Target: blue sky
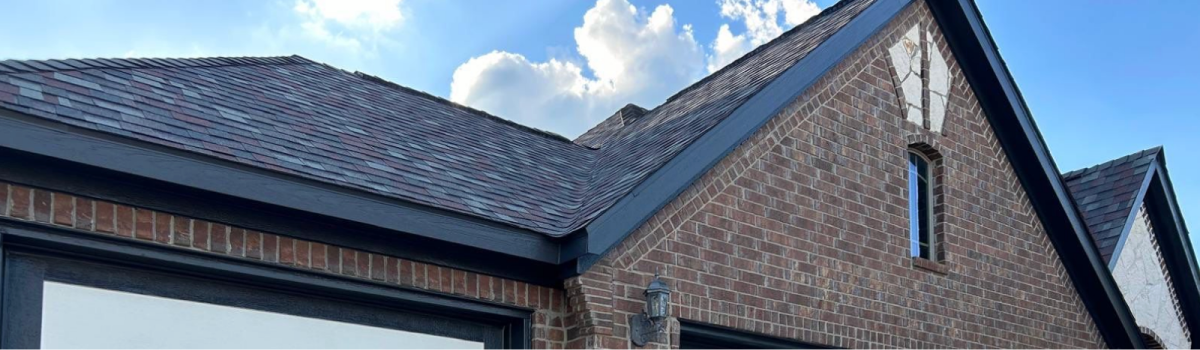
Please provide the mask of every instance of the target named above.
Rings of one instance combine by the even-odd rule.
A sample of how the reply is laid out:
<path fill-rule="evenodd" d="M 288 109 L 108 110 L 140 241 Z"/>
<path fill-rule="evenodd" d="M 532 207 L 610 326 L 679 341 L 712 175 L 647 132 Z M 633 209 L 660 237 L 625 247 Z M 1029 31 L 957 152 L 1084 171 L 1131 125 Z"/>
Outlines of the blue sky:
<path fill-rule="evenodd" d="M 627 102 L 653 107 L 677 90 L 833 2 L 796 0 L 541 0 L 495 1 L 394 0 L 344 1 L 320 0 L 204 1 L 112 0 L 0 0 L 8 15 L 0 25 L 0 58 L 160 57 L 300 55 L 348 70 L 359 70 L 482 109 L 507 118 L 573 137 Z M 1139 3 L 1075 0 L 978 0 L 979 6 L 1062 171 L 1077 169 L 1160 144 L 1166 147 L 1170 171 L 1186 218 L 1200 218 L 1200 135 L 1200 64 L 1200 28 L 1195 21 L 1200 2 Z"/>

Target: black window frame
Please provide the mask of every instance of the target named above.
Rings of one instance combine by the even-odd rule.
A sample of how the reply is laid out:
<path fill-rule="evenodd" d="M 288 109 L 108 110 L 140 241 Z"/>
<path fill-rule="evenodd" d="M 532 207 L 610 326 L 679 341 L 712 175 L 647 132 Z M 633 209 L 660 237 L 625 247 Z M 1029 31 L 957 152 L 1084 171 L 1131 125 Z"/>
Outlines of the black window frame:
<path fill-rule="evenodd" d="M 484 342 L 486 348 L 526 348 L 530 347 L 532 310 L 512 307 L 349 278 L 169 247 L 7 219 L 0 219 L 0 274 L 0 292 L 3 296 L 0 311 L 0 348 L 38 348 L 40 344 L 42 286 L 46 280 L 86 286 L 322 319 Z"/>
<path fill-rule="evenodd" d="M 934 175 L 934 168 L 938 164 L 922 152 L 910 149 L 908 153 L 906 175 L 908 194 L 909 232 L 911 256 L 915 258 L 921 258 L 932 261 L 939 261 L 938 241 L 935 229 L 936 220 L 935 209 L 935 195 L 936 179 Z M 920 163 L 924 165 L 923 171 Z"/>

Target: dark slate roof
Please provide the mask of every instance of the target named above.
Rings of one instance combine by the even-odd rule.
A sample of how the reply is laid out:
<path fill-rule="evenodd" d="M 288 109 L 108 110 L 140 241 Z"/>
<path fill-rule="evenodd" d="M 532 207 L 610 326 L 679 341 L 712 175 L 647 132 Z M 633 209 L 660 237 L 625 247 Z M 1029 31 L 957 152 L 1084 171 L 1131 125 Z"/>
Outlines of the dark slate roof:
<path fill-rule="evenodd" d="M 1159 156 L 1162 147 L 1155 147 L 1087 168 L 1068 172 L 1063 177 L 1088 227 L 1094 242 L 1106 263 L 1110 260 L 1130 215 L 1136 215 L 1135 201 L 1153 161 Z"/>
<path fill-rule="evenodd" d="M 272 57 L 169 59 L 0 60 L 0 107 L 84 128 L 131 138 L 475 216 L 556 236 L 566 235 L 587 224 L 660 167 L 853 18 L 875 0 L 845 0 L 668 99 L 664 104 L 650 111 L 631 105 L 618 112 L 620 124 L 611 120 L 576 143 L 554 134 L 533 129 L 362 73 L 345 71 L 297 56 Z"/>

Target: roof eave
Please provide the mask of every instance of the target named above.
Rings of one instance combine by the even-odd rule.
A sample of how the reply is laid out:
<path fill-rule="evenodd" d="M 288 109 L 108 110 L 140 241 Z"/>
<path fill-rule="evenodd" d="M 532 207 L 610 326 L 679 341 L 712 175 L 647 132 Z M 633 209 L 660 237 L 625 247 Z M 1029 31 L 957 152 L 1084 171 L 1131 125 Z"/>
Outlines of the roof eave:
<path fill-rule="evenodd" d="M 9 109 L 0 109 L 0 147 L 68 162 L 209 192 L 239 200 L 248 200 L 337 220 L 344 220 L 409 235 L 445 242 L 450 246 L 459 246 L 491 252 L 541 266 L 555 266 L 559 264 L 560 242 L 541 233 L 427 206 L 349 188 L 328 184 L 278 172 L 259 169 L 216 158 L 173 149 L 151 143 L 79 128 Z M 517 279 L 546 283 L 557 278 L 556 273 L 545 276 L 516 276 Z"/>

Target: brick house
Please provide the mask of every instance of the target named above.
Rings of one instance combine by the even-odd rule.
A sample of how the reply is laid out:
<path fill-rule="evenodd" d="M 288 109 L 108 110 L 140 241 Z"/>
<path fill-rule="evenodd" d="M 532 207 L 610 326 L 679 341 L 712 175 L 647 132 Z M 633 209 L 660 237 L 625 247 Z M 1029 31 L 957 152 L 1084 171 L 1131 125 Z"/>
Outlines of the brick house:
<path fill-rule="evenodd" d="M 348 72 L 299 57 L 0 61 L 0 247 L 3 251 L 0 344 L 5 347 L 452 347 L 456 348 L 801 347 L 1192 347 L 1200 306 L 1195 260 L 1160 148 L 1061 176 L 972 1 L 845 0 L 650 109 L 629 105 L 575 140 L 535 130 L 361 73 Z M 643 329 L 647 287 L 658 280 L 671 290 L 666 317 Z"/>

